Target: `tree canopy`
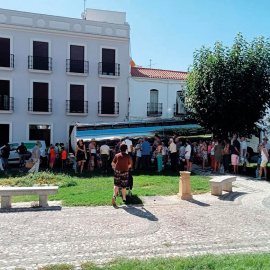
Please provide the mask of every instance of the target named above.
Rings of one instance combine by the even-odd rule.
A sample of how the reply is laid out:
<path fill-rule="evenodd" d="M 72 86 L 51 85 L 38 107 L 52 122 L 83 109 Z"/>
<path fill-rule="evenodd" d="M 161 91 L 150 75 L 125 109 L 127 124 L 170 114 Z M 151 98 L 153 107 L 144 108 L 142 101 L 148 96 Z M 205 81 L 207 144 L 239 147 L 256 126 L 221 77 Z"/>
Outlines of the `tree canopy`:
<path fill-rule="evenodd" d="M 204 46 L 194 52 L 194 59 L 193 64 L 189 69 L 189 74 L 187 78 L 187 87 L 185 99 L 187 107 L 187 112 L 202 126 L 212 131 L 215 136 L 223 136 L 229 133 L 233 134 L 248 135 L 253 134 L 256 123 L 260 122 L 270 104 L 270 40 L 263 37 L 254 38 L 251 42 L 247 42 L 240 33 L 234 40 L 232 47 L 224 46 L 222 42 L 217 41 L 212 49 Z"/>

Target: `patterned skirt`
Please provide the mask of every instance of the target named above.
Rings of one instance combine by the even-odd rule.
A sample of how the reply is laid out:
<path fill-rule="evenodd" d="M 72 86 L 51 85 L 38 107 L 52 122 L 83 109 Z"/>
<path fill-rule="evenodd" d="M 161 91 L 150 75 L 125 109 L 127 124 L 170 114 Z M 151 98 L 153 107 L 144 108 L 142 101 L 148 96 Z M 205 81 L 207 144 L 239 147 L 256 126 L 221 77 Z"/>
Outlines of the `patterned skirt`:
<path fill-rule="evenodd" d="M 115 170 L 114 175 L 114 185 L 118 187 L 125 188 L 127 188 L 129 183 L 129 172 L 127 171 L 121 171 Z"/>

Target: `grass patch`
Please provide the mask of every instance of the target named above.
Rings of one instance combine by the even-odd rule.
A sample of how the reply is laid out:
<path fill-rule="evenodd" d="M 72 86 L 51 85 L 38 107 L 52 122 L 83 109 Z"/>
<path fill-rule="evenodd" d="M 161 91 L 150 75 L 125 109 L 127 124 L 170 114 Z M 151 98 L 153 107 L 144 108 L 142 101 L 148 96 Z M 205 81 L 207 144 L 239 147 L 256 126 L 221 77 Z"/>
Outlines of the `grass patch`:
<path fill-rule="evenodd" d="M 38 270 L 72 270 L 76 268 L 72 265 L 66 264 L 62 264 L 60 265 L 50 265 L 42 267 L 39 267 Z"/>
<path fill-rule="evenodd" d="M 53 172 L 43 172 L 36 174 L 12 173 L 8 175 L 4 175 L 0 176 L 0 186 L 7 181 L 12 186 L 32 186 L 42 180 L 39 179 L 54 179 L 57 181 L 52 183 L 59 186 L 58 194 L 49 196 L 49 200 L 62 200 L 65 206 L 89 206 L 110 205 L 113 191 L 113 178 L 112 173 L 102 174 L 99 172 L 90 173 L 86 172 L 82 174 L 76 174 L 71 171 L 62 172 L 57 171 Z M 127 203 L 138 204 L 142 203 L 140 196 L 171 195 L 177 194 L 179 189 L 179 173 L 175 172 L 166 171 L 161 174 L 153 172 L 146 173 L 140 171 L 133 174 L 134 181 L 133 196 L 127 198 Z M 197 175 L 191 175 L 191 185 L 192 193 L 195 194 L 207 192 L 210 190 L 209 177 Z M 38 196 L 21 196 L 11 198 L 13 202 L 26 202 L 38 200 Z M 117 203 L 121 205 L 121 200 L 117 198 Z"/>
<path fill-rule="evenodd" d="M 83 268 L 83 270 L 96 270 L 100 269 L 121 270 L 127 270 L 131 269 L 142 270 L 190 270 L 253 270 L 266 270 L 270 269 L 270 254 L 257 254 L 253 255 L 249 254 L 243 255 L 223 255 L 219 256 L 211 255 L 194 257 L 182 258 L 170 258 L 166 259 L 162 258 L 156 258 L 145 260 L 139 260 L 137 259 L 133 260 L 125 259 L 115 260 L 112 264 L 99 267 L 93 265 L 87 268 Z"/>

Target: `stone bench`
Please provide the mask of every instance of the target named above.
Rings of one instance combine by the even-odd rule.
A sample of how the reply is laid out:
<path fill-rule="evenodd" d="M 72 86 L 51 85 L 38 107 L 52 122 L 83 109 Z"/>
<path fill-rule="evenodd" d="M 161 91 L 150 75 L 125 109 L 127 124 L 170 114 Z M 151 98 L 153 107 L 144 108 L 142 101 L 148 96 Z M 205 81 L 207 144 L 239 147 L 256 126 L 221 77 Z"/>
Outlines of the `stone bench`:
<path fill-rule="evenodd" d="M 49 186 L 51 187 L 8 187 L 0 188 L 1 204 L 1 208 L 10 208 L 11 206 L 11 198 L 12 196 L 33 195 L 39 195 L 39 205 L 40 207 L 44 207 L 48 206 L 48 195 L 58 194 L 58 187 L 54 186 Z"/>
<path fill-rule="evenodd" d="M 220 196 L 222 195 L 222 191 L 232 192 L 232 182 L 236 181 L 236 176 L 219 176 L 221 177 L 216 177 L 209 181 L 209 182 L 211 186 L 211 194 L 216 196 Z"/>

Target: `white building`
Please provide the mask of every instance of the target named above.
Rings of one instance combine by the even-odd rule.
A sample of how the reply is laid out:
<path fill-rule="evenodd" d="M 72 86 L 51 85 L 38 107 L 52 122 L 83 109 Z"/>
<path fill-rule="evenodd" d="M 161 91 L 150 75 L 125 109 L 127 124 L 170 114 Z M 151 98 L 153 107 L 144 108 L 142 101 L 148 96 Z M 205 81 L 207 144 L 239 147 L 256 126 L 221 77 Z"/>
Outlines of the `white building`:
<path fill-rule="evenodd" d="M 185 89 L 185 79 L 187 75 L 187 72 L 182 72 L 165 70 L 144 68 L 138 67 L 131 67 L 130 90 L 129 88 L 130 96 L 129 120 L 158 119 L 168 119 L 183 115 L 185 113 L 183 104 L 181 98 Z"/>
<path fill-rule="evenodd" d="M 47 143 L 68 142 L 70 128 L 75 122 L 87 123 L 107 121 L 125 121 L 128 116 L 128 79 L 130 75 L 129 62 L 130 27 L 126 22 L 126 13 L 95 10 L 90 9 L 83 15 L 84 19 L 76 19 L 0 9 L 0 145 L 8 141 L 25 140 L 46 140 Z"/>

